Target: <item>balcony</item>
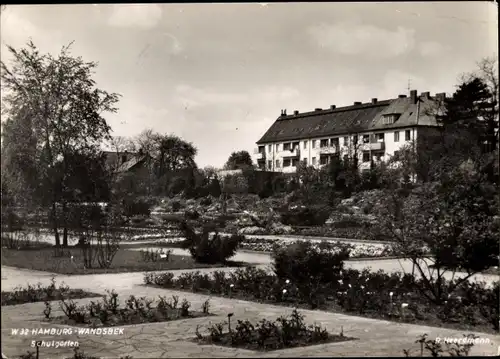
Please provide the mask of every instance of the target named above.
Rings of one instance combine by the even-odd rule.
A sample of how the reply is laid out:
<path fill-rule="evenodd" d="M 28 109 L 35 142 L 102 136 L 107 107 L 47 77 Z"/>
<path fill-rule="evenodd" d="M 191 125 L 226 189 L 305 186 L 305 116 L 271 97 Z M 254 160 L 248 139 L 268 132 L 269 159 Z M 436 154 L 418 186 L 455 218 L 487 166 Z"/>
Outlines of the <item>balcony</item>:
<path fill-rule="evenodd" d="M 381 151 L 385 150 L 385 142 L 372 142 L 368 143 L 365 143 L 361 145 L 361 150 L 366 151 Z"/>
<path fill-rule="evenodd" d="M 294 147 L 296 148 L 288 150 L 284 150 L 281 152 L 281 156 L 284 158 L 291 158 L 300 157 L 300 151 L 298 147 Z"/>
<path fill-rule="evenodd" d="M 319 150 L 320 154 L 333 154 L 337 153 L 337 147 L 338 146 L 333 145 L 329 146 L 321 147 Z"/>
<path fill-rule="evenodd" d="M 373 142 L 369 144 L 371 152 L 372 151 L 380 151 L 385 150 L 385 142 Z"/>
<path fill-rule="evenodd" d="M 260 150 L 260 152 L 258 148 L 254 149 L 254 154 L 255 160 L 259 161 L 261 160 L 265 160 L 266 157 L 265 152 L 264 150 Z"/>

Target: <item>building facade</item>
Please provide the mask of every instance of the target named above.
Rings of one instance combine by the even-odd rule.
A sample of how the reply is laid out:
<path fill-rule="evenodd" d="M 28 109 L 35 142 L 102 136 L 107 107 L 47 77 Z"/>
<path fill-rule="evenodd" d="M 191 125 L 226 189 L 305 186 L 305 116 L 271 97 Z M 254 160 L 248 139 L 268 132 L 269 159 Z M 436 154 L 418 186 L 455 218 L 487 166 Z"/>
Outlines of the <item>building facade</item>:
<path fill-rule="evenodd" d="M 418 147 L 418 138 L 438 125 L 435 116 L 439 104 L 446 97 L 445 93 L 436 94 L 433 98 L 428 91 L 418 95 L 416 90 L 412 90 L 409 97 L 401 95 L 394 99 L 379 101 L 375 98 L 369 103 L 355 102 L 352 106 L 338 107 L 333 105 L 327 110 L 318 108 L 311 112 L 301 113 L 297 111 L 289 115 L 284 111 L 257 143 L 257 147 L 254 151 L 254 160 L 261 170 L 289 173 L 295 172 L 298 164 L 301 162 L 318 168 L 328 164 L 334 156 L 343 158 L 357 156 L 360 164 L 360 170 L 369 169 L 372 161 L 384 161 L 395 155 L 403 146 L 411 143 Z"/>

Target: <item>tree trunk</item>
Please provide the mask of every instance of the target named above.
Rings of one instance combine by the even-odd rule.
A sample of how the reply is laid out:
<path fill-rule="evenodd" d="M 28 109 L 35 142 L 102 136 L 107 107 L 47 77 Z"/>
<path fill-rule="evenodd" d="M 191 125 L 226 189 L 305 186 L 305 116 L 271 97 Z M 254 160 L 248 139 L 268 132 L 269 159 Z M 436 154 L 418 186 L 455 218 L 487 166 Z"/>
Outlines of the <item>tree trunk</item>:
<path fill-rule="evenodd" d="M 60 247 L 60 239 L 58 230 L 57 217 L 57 212 L 56 203 L 54 202 L 52 203 L 51 216 L 51 220 L 54 232 L 55 238 L 55 243 L 56 247 Z"/>
<path fill-rule="evenodd" d="M 67 207 L 66 203 L 63 203 L 63 214 L 64 218 L 63 239 L 63 247 L 68 247 L 68 230 L 67 211 Z"/>
<path fill-rule="evenodd" d="M 63 247 L 68 247 L 68 230 L 66 225 L 65 224 L 63 231 Z"/>

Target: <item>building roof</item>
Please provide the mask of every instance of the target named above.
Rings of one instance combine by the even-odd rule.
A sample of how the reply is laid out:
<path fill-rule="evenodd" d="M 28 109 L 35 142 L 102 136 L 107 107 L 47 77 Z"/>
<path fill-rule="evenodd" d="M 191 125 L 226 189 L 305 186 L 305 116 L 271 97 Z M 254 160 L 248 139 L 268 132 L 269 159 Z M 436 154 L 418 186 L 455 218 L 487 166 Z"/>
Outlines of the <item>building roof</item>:
<path fill-rule="evenodd" d="M 143 155 L 142 156 L 136 155 L 135 155 L 127 161 L 123 163 L 118 167 L 116 171 L 119 173 L 123 173 L 129 171 L 138 165 L 143 163 L 147 158 L 147 156 Z"/>
<path fill-rule="evenodd" d="M 125 151 L 121 152 L 115 151 L 103 151 L 103 153 L 105 157 L 105 163 L 108 169 L 109 168 L 114 168 L 119 167 L 122 162 L 122 156 L 126 156 L 127 160 L 136 155 L 136 153 L 129 152 Z"/>
<path fill-rule="evenodd" d="M 361 132 L 413 126 L 436 126 L 437 122 L 434 117 L 429 115 L 431 108 L 435 107 L 436 100 L 427 95 L 419 96 L 419 101 L 413 101 L 411 97 L 400 98 L 354 105 L 325 110 L 318 110 L 299 114 L 281 115 L 256 144 L 263 144 L 273 142 L 298 140 L 310 138 L 352 134 Z M 383 116 L 389 114 L 398 114 L 399 118 L 392 124 L 383 124 Z"/>

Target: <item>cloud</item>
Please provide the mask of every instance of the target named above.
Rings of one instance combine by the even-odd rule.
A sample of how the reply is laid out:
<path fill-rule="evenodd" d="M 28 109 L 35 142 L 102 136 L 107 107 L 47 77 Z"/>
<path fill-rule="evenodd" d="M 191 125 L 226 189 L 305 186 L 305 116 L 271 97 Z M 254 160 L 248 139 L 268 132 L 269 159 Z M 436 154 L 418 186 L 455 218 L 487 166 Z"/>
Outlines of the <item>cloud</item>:
<path fill-rule="evenodd" d="M 365 25 L 355 22 L 341 22 L 334 24 L 322 24 L 313 26 L 308 29 L 308 33 L 313 43 L 322 48 L 344 55 L 361 55 L 373 58 L 390 58 L 398 56 L 412 50 L 415 42 L 414 38 L 415 30 L 402 27 L 398 27 L 395 31 L 391 31 L 370 25 Z"/>
<path fill-rule="evenodd" d="M 58 54 L 64 45 L 70 44 L 66 42 L 61 31 L 50 30 L 36 25 L 26 17 L 26 13 L 22 7 L 11 6 L 2 11 L 1 16 L 1 25 L 0 29 L 2 46 L 0 51 L 2 61 L 9 63 L 13 58 L 9 50 L 7 50 L 6 45 L 12 46 L 16 49 L 24 48 L 29 40 L 32 40 L 33 42 L 42 53 Z"/>
<path fill-rule="evenodd" d="M 193 87 L 185 84 L 181 84 L 176 87 L 174 98 L 174 101 L 179 103 L 187 107 L 197 107 L 216 104 L 232 104 L 244 101 L 244 96 L 237 94 L 227 92 L 223 92 L 211 89 L 205 89 Z"/>
<path fill-rule="evenodd" d="M 423 42 L 419 44 L 418 49 L 421 56 L 426 57 L 431 57 L 440 55 L 445 49 L 443 45 L 437 42 L 431 41 L 426 41 L 428 42 Z"/>
<path fill-rule="evenodd" d="M 160 6 L 156 4 L 121 4 L 119 5 L 113 5 L 113 9 L 108 21 L 109 25 L 116 27 L 133 27 L 145 29 L 149 29 L 155 27 L 161 19 L 162 15 L 162 10 Z"/>
<path fill-rule="evenodd" d="M 174 102 L 181 104 L 188 108 L 198 107 L 212 105 L 246 104 L 253 105 L 257 103 L 272 103 L 278 101 L 285 101 L 297 98 L 299 94 L 298 90 L 294 88 L 285 86 L 273 86 L 252 90 L 246 93 L 225 92 L 212 89 L 193 87 L 185 84 L 181 84 L 176 87 L 174 98 Z"/>

